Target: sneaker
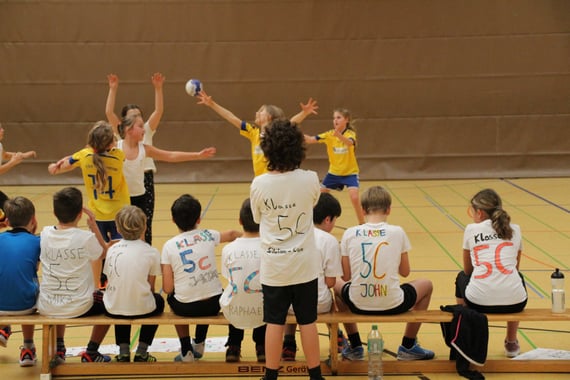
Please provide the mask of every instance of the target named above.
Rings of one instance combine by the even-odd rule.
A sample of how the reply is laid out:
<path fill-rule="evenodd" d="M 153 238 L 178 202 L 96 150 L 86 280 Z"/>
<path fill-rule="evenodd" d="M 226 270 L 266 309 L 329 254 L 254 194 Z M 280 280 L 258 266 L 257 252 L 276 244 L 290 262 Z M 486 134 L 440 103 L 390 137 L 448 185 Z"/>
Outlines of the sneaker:
<path fill-rule="evenodd" d="M 195 360 L 194 355 L 192 351 L 188 351 L 183 357 L 181 353 L 177 355 L 174 359 L 175 362 L 194 362 Z"/>
<path fill-rule="evenodd" d="M 29 348 L 23 347 L 24 346 L 20 347 L 20 351 L 21 349 L 19 363 L 21 367 L 28 367 L 33 366 L 35 365 L 37 360 L 35 347 Z"/>
<path fill-rule="evenodd" d="M 282 349 L 282 353 L 281 357 L 283 361 L 295 361 L 296 359 L 296 347 L 290 346 L 284 346 Z"/>
<path fill-rule="evenodd" d="M 364 360 L 364 350 L 362 346 L 352 347 L 351 348 L 348 344 L 342 351 L 341 353 L 343 358 L 352 361 L 360 361 Z"/>
<path fill-rule="evenodd" d="M 263 345 L 256 345 L 256 351 L 257 361 L 261 363 L 265 363 L 266 359 L 265 350 L 265 346 Z"/>
<path fill-rule="evenodd" d="M 56 365 L 62 364 L 66 363 L 65 362 L 66 349 L 64 347 L 63 349 L 57 350 L 54 359 Z"/>
<path fill-rule="evenodd" d="M 510 342 L 506 340 L 504 342 L 505 353 L 506 357 L 510 358 L 514 358 L 520 354 L 520 346 L 518 340 L 513 341 L 515 342 Z"/>
<path fill-rule="evenodd" d="M 422 348 L 417 341 L 412 348 L 408 349 L 401 345 L 399 346 L 398 350 L 397 359 L 402 361 L 421 360 L 428 360 L 434 358 L 435 355 L 433 351 Z"/>
<path fill-rule="evenodd" d="M 349 346 L 347 338 L 344 335 L 342 330 L 338 329 L 338 337 L 337 339 L 338 353 L 341 353 L 344 348 Z"/>
<path fill-rule="evenodd" d="M 144 354 L 135 354 L 133 362 L 156 362 L 157 360 L 157 358 L 151 355 L 148 352 Z"/>
<path fill-rule="evenodd" d="M 227 362 L 239 362 L 240 360 L 241 353 L 241 349 L 239 346 L 233 345 L 228 346 L 228 347 L 226 351 L 225 360 Z"/>
<path fill-rule="evenodd" d="M 120 362 L 130 362 L 130 354 L 120 354 L 116 356 L 115 357 L 115 361 Z"/>
<path fill-rule="evenodd" d="M 195 359 L 198 359 L 202 358 L 205 350 L 205 342 L 197 343 L 193 340 L 192 341 L 192 348 L 194 352 L 193 353 Z"/>
<path fill-rule="evenodd" d="M 7 346 L 7 343 L 9 338 L 11 334 L 11 329 L 7 328 L 5 329 L 0 329 L 0 346 L 5 347 Z"/>
<path fill-rule="evenodd" d="M 109 362 L 111 361 L 111 357 L 107 355 L 103 355 L 97 351 L 96 352 L 92 354 L 85 352 L 80 353 L 81 358 L 81 362 L 85 363 L 96 362 Z M 118 359 L 121 355 L 116 356 L 116 360 L 122 362 L 126 361 L 126 362 L 130 361 L 130 359 L 127 354 L 126 357 L 127 356 L 126 360 L 120 360 Z M 122 355 L 123 359 L 125 355 Z"/>

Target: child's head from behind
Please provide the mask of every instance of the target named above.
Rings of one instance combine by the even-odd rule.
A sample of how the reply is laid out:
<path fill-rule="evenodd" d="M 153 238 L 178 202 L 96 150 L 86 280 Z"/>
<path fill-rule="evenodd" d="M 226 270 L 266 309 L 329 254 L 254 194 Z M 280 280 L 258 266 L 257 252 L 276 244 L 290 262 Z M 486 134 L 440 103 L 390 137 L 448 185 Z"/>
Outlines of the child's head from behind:
<path fill-rule="evenodd" d="M 269 170 L 282 172 L 291 171 L 300 167 L 301 163 L 305 157 L 305 151 L 304 136 L 296 124 L 292 123 L 286 119 L 279 119 L 273 121 L 266 129 L 260 144 L 268 163 L 267 165 Z"/>
<path fill-rule="evenodd" d="M 171 214 L 174 222 L 181 231 L 189 231 L 195 229 L 199 222 L 201 214 L 201 203 L 195 198 L 188 194 L 184 194 L 174 201 L 171 207 Z"/>
<path fill-rule="evenodd" d="M 374 186 L 369 188 L 362 194 L 361 199 L 361 203 L 363 210 L 365 214 L 378 213 L 387 214 L 391 207 L 392 199 L 390 193 L 384 188 L 380 186 Z"/>
<path fill-rule="evenodd" d="M 240 221 L 245 232 L 255 233 L 259 232 L 259 228 L 260 228 L 259 224 L 254 221 L 253 214 L 251 207 L 250 198 L 246 198 L 242 204 L 239 215 Z"/>
<path fill-rule="evenodd" d="M 4 203 L 9 199 L 7 195 L 1 191 L 0 192 L 0 209 L 3 209 Z"/>
<path fill-rule="evenodd" d="M 493 228 L 497 233 L 500 238 L 510 240 L 513 235 L 513 231 L 510 225 L 511 217 L 502 207 L 502 201 L 497 192 L 492 189 L 483 189 L 473 196 L 470 203 L 473 211 L 473 218 L 475 222 L 481 222 L 486 219 L 491 219 Z"/>
<path fill-rule="evenodd" d="M 4 211 L 9 224 L 12 228 L 19 227 L 26 227 L 35 216 L 35 208 L 32 202 L 27 198 L 20 196 L 5 201 L 4 206 Z"/>
<path fill-rule="evenodd" d="M 101 154 L 112 148 L 115 143 L 115 136 L 111 125 L 105 121 L 98 121 L 89 132 L 87 144 L 92 148 L 95 154 L 92 156 L 93 164 L 96 168 L 97 172 L 95 180 L 95 188 L 100 191 L 104 191 L 107 183 L 107 175 L 105 166 L 101 156 Z"/>
<path fill-rule="evenodd" d="M 74 187 L 66 187 L 55 193 L 53 197 L 53 206 L 54 214 L 60 223 L 73 223 L 82 212 L 83 206 L 82 192 Z"/>
<path fill-rule="evenodd" d="M 0 222 L 4 222 L 6 218 L 6 216 L 4 212 L 4 202 L 8 200 L 8 196 L 4 193 L 1 190 L 0 193 Z M 2 226 L 0 226 L 0 227 L 4 227 Z"/>
<path fill-rule="evenodd" d="M 112 128 L 110 124 L 105 121 L 98 121 L 91 129 L 88 135 L 88 139 L 87 144 L 97 153 L 102 153 L 110 149 L 110 148 L 115 142 L 115 136 Z"/>
<path fill-rule="evenodd" d="M 330 232 L 334 226 L 336 218 L 340 217 L 341 213 L 341 206 L 338 200 L 331 194 L 327 192 L 322 192 L 319 197 L 317 204 L 313 207 L 313 221 L 315 225 L 321 225 L 326 224 L 325 231 Z"/>
<path fill-rule="evenodd" d="M 129 205 L 123 207 L 117 214 L 115 218 L 115 222 L 118 230 L 124 240 L 140 240 L 146 229 L 146 223 L 147 217 L 141 209 L 135 206 Z"/>

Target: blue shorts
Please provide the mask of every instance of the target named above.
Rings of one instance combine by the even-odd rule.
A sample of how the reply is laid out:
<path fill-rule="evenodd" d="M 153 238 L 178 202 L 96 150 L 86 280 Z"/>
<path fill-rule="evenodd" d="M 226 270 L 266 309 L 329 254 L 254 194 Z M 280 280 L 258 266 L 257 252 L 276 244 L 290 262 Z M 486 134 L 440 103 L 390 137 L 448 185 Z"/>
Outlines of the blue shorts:
<path fill-rule="evenodd" d="M 356 174 L 345 176 L 339 176 L 327 173 L 325 177 L 322 182 L 322 187 L 333 190 L 339 190 L 339 191 L 344 189 L 344 187 L 351 188 L 359 188 L 359 178 L 358 174 Z"/>
<path fill-rule="evenodd" d="M 96 223 L 105 241 L 108 242 L 112 240 L 118 240 L 122 238 L 122 237 L 118 231 L 116 226 L 115 221 L 96 221 Z"/>

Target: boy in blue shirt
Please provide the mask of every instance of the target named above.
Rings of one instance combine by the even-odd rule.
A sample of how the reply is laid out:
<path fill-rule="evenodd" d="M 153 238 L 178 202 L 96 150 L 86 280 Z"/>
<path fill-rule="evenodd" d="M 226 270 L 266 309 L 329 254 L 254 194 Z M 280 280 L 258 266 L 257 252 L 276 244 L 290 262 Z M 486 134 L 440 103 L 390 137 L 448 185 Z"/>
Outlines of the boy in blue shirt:
<path fill-rule="evenodd" d="M 0 234 L 0 247 L 2 247 L 2 265 L 0 265 L 0 295 L 0 315 L 22 315 L 35 313 L 37 297 L 39 290 L 37 274 L 40 252 L 40 238 L 35 235 L 37 224 L 34 205 L 29 199 L 19 196 L 5 202 L 3 207 L 8 225 L 11 229 Z M 22 325 L 23 341 L 19 361 L 21 367 L 33 366 L 36 362 L 36 352 L 33 339 L 34 325 Z M 11 333 L 11 326 L 5 326 L 0 329 L 0 345 L 5 346 Z"/>

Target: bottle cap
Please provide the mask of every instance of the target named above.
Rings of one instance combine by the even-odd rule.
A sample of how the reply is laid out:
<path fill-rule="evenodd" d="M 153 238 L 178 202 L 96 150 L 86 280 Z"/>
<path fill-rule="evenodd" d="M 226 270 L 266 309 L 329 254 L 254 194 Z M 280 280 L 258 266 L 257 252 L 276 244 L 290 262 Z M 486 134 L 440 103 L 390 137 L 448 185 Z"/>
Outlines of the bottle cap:
<path fill-rule="evenodd" d="M 372 325 L 372 330 L 377 330 L 378 329 L 377 325 Z"/>
<path fill-rule="evenodd" d="M 557 269 L 556 267 L 555 272 L 552 273 L 551 276 L 552 279 L 563 279 L 564 277 L 563 273 L 561 272 L 560 271 L 558 267 Z"/>

